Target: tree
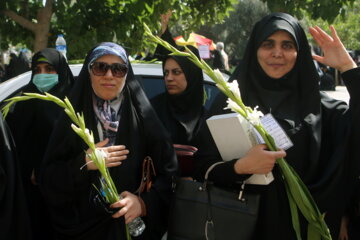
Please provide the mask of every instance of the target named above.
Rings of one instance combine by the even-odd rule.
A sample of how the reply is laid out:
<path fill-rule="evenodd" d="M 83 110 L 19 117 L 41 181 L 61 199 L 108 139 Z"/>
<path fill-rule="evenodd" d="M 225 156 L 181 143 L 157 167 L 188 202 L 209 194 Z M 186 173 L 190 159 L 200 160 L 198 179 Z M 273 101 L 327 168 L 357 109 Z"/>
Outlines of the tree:
<path fill-rule="evenodd" d="M 300 19 L 302 16 L 303 10 L 310 14 L 311 18 L 314 19 L 322 18 L 324 20 L 331 22 L 339 15 L 345 15 L 347 6 L 352 5 L 356 0 L 263 0 L 261 1 L 266 2 L 269 8 L 273 12 L 286 12 L 292 15 L 296 16 Z"/>
<path fill-rule="evenodd" d="M 347 14 L 344 16 L 337 16 L 332 23 L 336 29 L 338 34 L 345 46 L 349 49 L 356 50 L 360 50 L 360 28 L 358 27 L 360 20 L 360 2 L 358 1 L 346 9 Z M 325 20 L 319 19 L 313 20 L 310 16 L 305 14 L 304 23 L 305 21 L 306 26 L 313 26 L 318 25 L 323 29 L 329 32 L 329 24 Z"/>
<path fill-rule="evenodd" d="M 248 39 L 250 35 L 253 25 L 261 18 L 269 13 L 269 10 L 265 4 L 259 0 L 240 0 L 234 8 L 236 9 L 232 12 L 231 12 L 229 17 L 225 19 L 223 23 L 211 26 L 204 26 L 200 28 L 199 33 L 205 36 L 210 38 L 216 42 L 220 41 L 224 42 L 225 50 L 228 54 L 230 63 L 232 65 L 236 64 L 235 62 L 241 60 Z"/>
<path fill-rule="evenodd" d="M 47 0 L 44 8 L 40 0 L 2 0 L 0 7 L 1 12 L 0 21 L 0 33 L 3 37 L 3 47 L 9 43 L 21 42 L 29 47 L 33 41 L 33 51 L 49 45 L 39 41 L 43 39 L 54 44 L 57 33 L 61 32 L 65 35 L 68 45 L 69 58 L 82 58 L 90 47 L 101 41 L 116 41 L 127 47 L 130 52 L 134 53 L 146 45 L 143 34 L 143 22 L 147 23 L 154 31 L 160 28 L 159 21 L 160 15 L 170 8 L 174 10 L 173 20 L 183 23 L 184 31 L 190 31 L 205 23 L 212 24 L 223 19 L 230 11 L 235 0 L 113 0 L 83 0 L 79 1 L 71 0 L 60 0 L 53 2 L 53 0 Z M 42 32 L 34 31 L 38 25 Z M 47 13 L 47 18 L 39 18 Z M 37 33 L 43 37 L 36 39 Z M 46 21 L 48 25 L 39 26 Z M 34 42 L 31 34 L 35 34 Z M 45 26 L 50 26 L 49 30 Z"/>
<path fill-rule="evenodd" d="M 37 51 L 47 46 L 49 27 L 50 29 L 50 23 L 51 17 L 53 13 L 53 0 L 47 0 L 45 7 L 39 7 L 39 3 L 35 2 L 33 7 L 39 8 L 36 14 L 36 22 L 29 19 L 34 19 L 34 15 L 30 15 L 29 0 L 23 1 L 18 1 L 14 0 L 9 2 L 8 8 L 2 8 L 1 13 L 8 18 L 11 19 L 24 28 L 29 31 L 34 35 L 34 51 Z M 0 32 L 5 35 L 4 32 L 6 31 L 10 31 L 12 26 L 11 22 L 9 25 L 5 24 L 2 24 L 2 30 L 4 28 L 4 30 Z M 11 9 L 15 9 L 15 6 L 19 4 L 23 4 L 23 8 L 18 13 Z M 25 34 L 21 33 L 20 35 L 22 36 Z M 3 3 L 6 4 L 6 2 Z"/>

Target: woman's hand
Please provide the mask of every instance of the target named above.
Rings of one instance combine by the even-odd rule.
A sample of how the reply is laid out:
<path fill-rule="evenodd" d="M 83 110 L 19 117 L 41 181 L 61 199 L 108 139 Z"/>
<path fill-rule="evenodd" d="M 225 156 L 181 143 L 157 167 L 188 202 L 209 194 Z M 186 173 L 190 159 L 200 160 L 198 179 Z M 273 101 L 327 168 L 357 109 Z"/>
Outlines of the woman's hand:
<path fill-rule="evenodd" d="M 331 35 L 330 36 L 320 28 L 317 26 L 314 27 L 310 27 L 309 30 L 310 33 L 322 50 L 324 54 L 324 56 L 313 55 L 313 59 L 321 63 L 337 69 L 341 72 L 345 72 L 346 71 L 358 67 L 354 61 L 349 54 L 339 38 L 334 27 L 330 25 Z"/>
<path fill-rule="evenodd" d="M 349 221 L 347 216 L 343 216 L 341 220 L 341 224 L 340 229 L 338 240 L 347 240 L 349 239 L 348 234 L 348 221 Z"/>
<path fill-rule="evenodd" d="M 106 154 L 105 163 L 106 161 L 106 167 L 115 167 L 121 165 L 121 161 L 125 160 L 127 158 L 127 154 L 129 154 L 129 152 L 124 145 L 117 145 L 105 147 L 107 143 L 108 144 L 109 140 L 107 137 L 106 139 L 96 144 L 96 148 L 105 152 Z M 93 162 L 86 155 L 91 153 L 91 149 L 89 148 L 86 152 L 85 160 L 86 160 L 87 169 L 90 170 L 97 170 L 97 168 Z"/>
<path fill-rule="evenodd" d="M 237 160 L 234 166 L 236 174 L 266 174 L 272 171 L 273 168 L 276 161 L 276 159 L 285 157 L 287 153 L 283 150 L 275 151 L 271 151 L 267 150 L 267 145 L 262 144 L 252 147 L 244 157 Z"/>
<path fill-rule="evenodd" d="M 119 201 L 115 203 L 110 206 L 112 208 L 122 208 L 114 214 L 111 216 L 114 218 L 118 218 L 122 216 L 124 216 L 125 220 L 126 225 L 127 224 L 131 222 L 137 217 L 145 215 L 144 211 L 142 207 L 144 204 L 142 201 L 142 199 L 135 195 L 127 191 L 124 191 L 121 195 L 122 199 Z"/>

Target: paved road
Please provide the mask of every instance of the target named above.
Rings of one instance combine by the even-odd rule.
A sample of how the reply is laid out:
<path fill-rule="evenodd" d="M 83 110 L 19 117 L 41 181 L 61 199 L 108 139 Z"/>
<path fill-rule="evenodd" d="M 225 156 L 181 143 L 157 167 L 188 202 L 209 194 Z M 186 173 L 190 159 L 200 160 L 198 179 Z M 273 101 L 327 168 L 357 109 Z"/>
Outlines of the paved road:
<path fill-rule="evenodd" d="M 337 86 L 335 91 L 324 91 L 328 93 L 327 94 L 336 99 L 342 100 L 348 103 L 349 101 L 349 95 L 347 90 L 345 86 Z"/>

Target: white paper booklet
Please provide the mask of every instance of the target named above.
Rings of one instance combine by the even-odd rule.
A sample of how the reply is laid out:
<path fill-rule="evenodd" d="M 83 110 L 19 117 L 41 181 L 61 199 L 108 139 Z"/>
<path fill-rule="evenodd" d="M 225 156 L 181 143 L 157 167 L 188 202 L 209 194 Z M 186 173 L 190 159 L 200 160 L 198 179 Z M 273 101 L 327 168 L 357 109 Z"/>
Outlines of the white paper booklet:
<path fill-rule="evenodd" d="M 226 161 L 243 157 L 249 150 L 253 146 L 259 143 L 263 142 L 260 135 L 255 133 L 256 131 L 249 122 L 240 115 L 236 113 L 232 113 L 226 114 L 212 116 L 211 118 L 207 119 L 207 124 L 218 149 L 223 160 Z M 248 184 L 267 185 L 273 181 L 273 176 L 271 172 L 267 174 L 254 174 L 249 178 L 245 182 Z"/>

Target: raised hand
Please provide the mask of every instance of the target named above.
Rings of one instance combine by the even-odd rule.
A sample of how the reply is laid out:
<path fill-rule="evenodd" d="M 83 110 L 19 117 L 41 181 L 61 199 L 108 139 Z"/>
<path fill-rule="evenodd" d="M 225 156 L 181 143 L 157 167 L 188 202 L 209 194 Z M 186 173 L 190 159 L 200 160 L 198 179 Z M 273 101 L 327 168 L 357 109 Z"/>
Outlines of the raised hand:
<path fill-rule="evenodd" d="M 338 69 L 341 73 L 354 68 L 358 67 L 349 54 L 338 36 L 334 27 L 330 25 L 331 35 L 329 35 L 319 27 L 315 26 L 316 27 L 310 27 L 309 30 L 310 33 L 322 50 L 324 54 L 324 56 L 313 55 L 313 59 L 323 64 Z"/>

